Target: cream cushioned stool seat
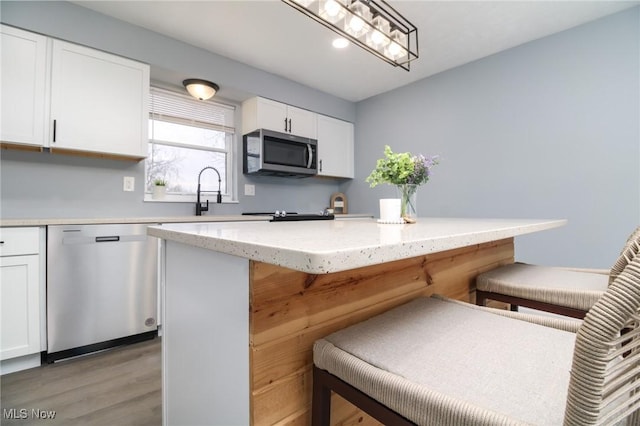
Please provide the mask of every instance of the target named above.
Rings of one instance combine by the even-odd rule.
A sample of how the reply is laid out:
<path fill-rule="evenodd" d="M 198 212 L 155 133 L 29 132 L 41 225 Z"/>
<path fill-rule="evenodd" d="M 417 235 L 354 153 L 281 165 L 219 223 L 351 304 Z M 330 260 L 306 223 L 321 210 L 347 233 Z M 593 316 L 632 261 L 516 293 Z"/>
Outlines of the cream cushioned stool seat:
<path fill-rule="evenodd" d="M 332 334 L 316 342 L 314 349 L 315 367 L 325 370 L 350 384 L 416 424 L 442 425 L 485 424 L 525 424 L 558 425 L 563 422 L 575 337 L 575 333 L 516 320 L 467 304 L 433 297 L 420 298 L 364 322 Z M 554 323 L 575 332 L 579 324 L 576 319 Z"/>
<path fill-rule="evenodd" d="M 587 313 L 583 321 L 497 310 L 436 297 L 418 299 L 318 340 L 314 346 L 312 425 L 330 425 L 331 392 L 335 391 L 383 423 L 394 426 L 415 424 L 444 426 L 473 425 L 520 425 L 529 424 L 554 426 L 619 425 L 640 426 L 640 243 L 632 242 L 621 255 L 626 263 L 604 293 Z"/>
<path fill-rule="evenodd" d="M 640 227 L 637 227 L 629 236 L 618 258 L 610 269 L 578 269 L 551 267 L 520 263 L 501 266 L 493 270 L 480 274 L 476 279 L 476 305 L 485 306 L 488 299 L 509 303 L 512 310 L 517 311 L 518 306 L 522 306 L 581 319 L 607 289 L 608 284 L 612 283 L 628 263 L 628 250 L 640 242 Z"/>
<path fill-rule="evenodd" d="M 484 304 L 485 296 L 482 292 L 489 293 L 485 297 L 518 305 L 554 312 L 554 308 L 542 307 L 534 303 L 528 303 L 520 299 L 558 306 L 556 313 L 582 318 L 607 289 L 609 282 L 609 274 L 574 270 L 521 263 L 515 263 L 497 268 L 479 275 L 476 279 L 476 298 L 479 305 Z M 578 312 L 572 314 L 570 308 Z M 568 308 L 567 312 L 563 312 L 563 308 Z"/>

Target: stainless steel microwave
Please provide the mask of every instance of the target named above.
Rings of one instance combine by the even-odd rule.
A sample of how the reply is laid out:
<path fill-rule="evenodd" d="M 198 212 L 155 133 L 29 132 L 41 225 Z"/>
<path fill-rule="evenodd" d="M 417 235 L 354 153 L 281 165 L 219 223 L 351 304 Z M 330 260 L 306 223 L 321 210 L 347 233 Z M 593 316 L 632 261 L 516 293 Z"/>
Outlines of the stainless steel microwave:
<path fill-rule="evenodd" d="M 317 140 L 273 131 L 264 129 L 260 129 L 243 136 L 243 170 L 245 174 L 251 174 L 281 176 L 304 177 L 312 176 L 317 174 Z"/>

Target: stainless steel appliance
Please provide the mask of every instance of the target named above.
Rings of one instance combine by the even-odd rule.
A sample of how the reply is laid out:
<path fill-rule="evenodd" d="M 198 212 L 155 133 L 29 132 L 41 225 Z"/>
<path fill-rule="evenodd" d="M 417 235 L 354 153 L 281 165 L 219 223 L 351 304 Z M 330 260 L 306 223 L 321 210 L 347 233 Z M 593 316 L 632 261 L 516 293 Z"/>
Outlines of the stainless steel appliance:
<path fill-rule="evenodd" d="M 260 129 L 243 136 L 243 169 L 245 174 L 273 175 L 280 176 L 303 177 L 317 175 L 317 140 L 263 129 Z"/>
<path fill-rule="evenodd" d="M 270 222 L 291 221 L 298 221 L 321 220 L 334 220 L 335 216 L 325 211 L 318 213 L 319 214 L 307 213 L 288 212 L 284 211 L 268 212 L 246 212 L 241 214 L 245 215 L 249 215 L 272 216 Z"/>
<path fill-rule="evenodd" d="M 49 362 L 126 343 L 153 338 L 157 333 L 157 276 L 158 238 L 146 236 L 146 225 L 138 224 L 110 225 L 49 226 L 47 242 L 47 326 L 48 348 L 42 359 Z"/>

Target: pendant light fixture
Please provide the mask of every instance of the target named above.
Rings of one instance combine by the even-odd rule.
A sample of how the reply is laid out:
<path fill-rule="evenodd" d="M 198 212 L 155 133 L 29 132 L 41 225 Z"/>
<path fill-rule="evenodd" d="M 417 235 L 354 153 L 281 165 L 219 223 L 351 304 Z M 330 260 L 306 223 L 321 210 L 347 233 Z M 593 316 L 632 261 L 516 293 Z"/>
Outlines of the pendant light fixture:
<path fill-rule="evenodd" d="M 217 84 L 205 80 L 199 79 L 187 79 L 182 82 L 188 92 L 194 97 L 200 100 L 206 100 L 212 98 L 220 88 Z"/>
<path fill-rule="evenodd" d="M 281 0 L 284 2 L 335 32 L 386 62 L 409 71 L 411 62 L 418 58 L 418 43 L 417 28 L 386 2 L 382 0 Z"/>

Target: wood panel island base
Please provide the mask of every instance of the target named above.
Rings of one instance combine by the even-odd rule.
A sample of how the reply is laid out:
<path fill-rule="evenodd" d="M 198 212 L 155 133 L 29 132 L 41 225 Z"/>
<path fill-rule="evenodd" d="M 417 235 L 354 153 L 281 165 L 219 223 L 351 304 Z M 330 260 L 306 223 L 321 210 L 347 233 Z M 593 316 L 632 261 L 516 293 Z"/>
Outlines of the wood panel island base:
<path fill-rule="evenodd" d="M 563 220 L 462 219 L 421 218 L 416 225 L 380 225 L 374 220 L 261 223 L 221 223 L 168 225 L 149 228 L 149 234 L 163 239 L 163 425 L 310 425 L 312 345 L 319 338 L 421 296 L 437 293 L 468 302 L 473 296 L 475 275 L 495 267 L 514 261 L 514 236 L 563 226 Z M 332 424 L 379 424 L 358 409 L 334 394 Z"/>

